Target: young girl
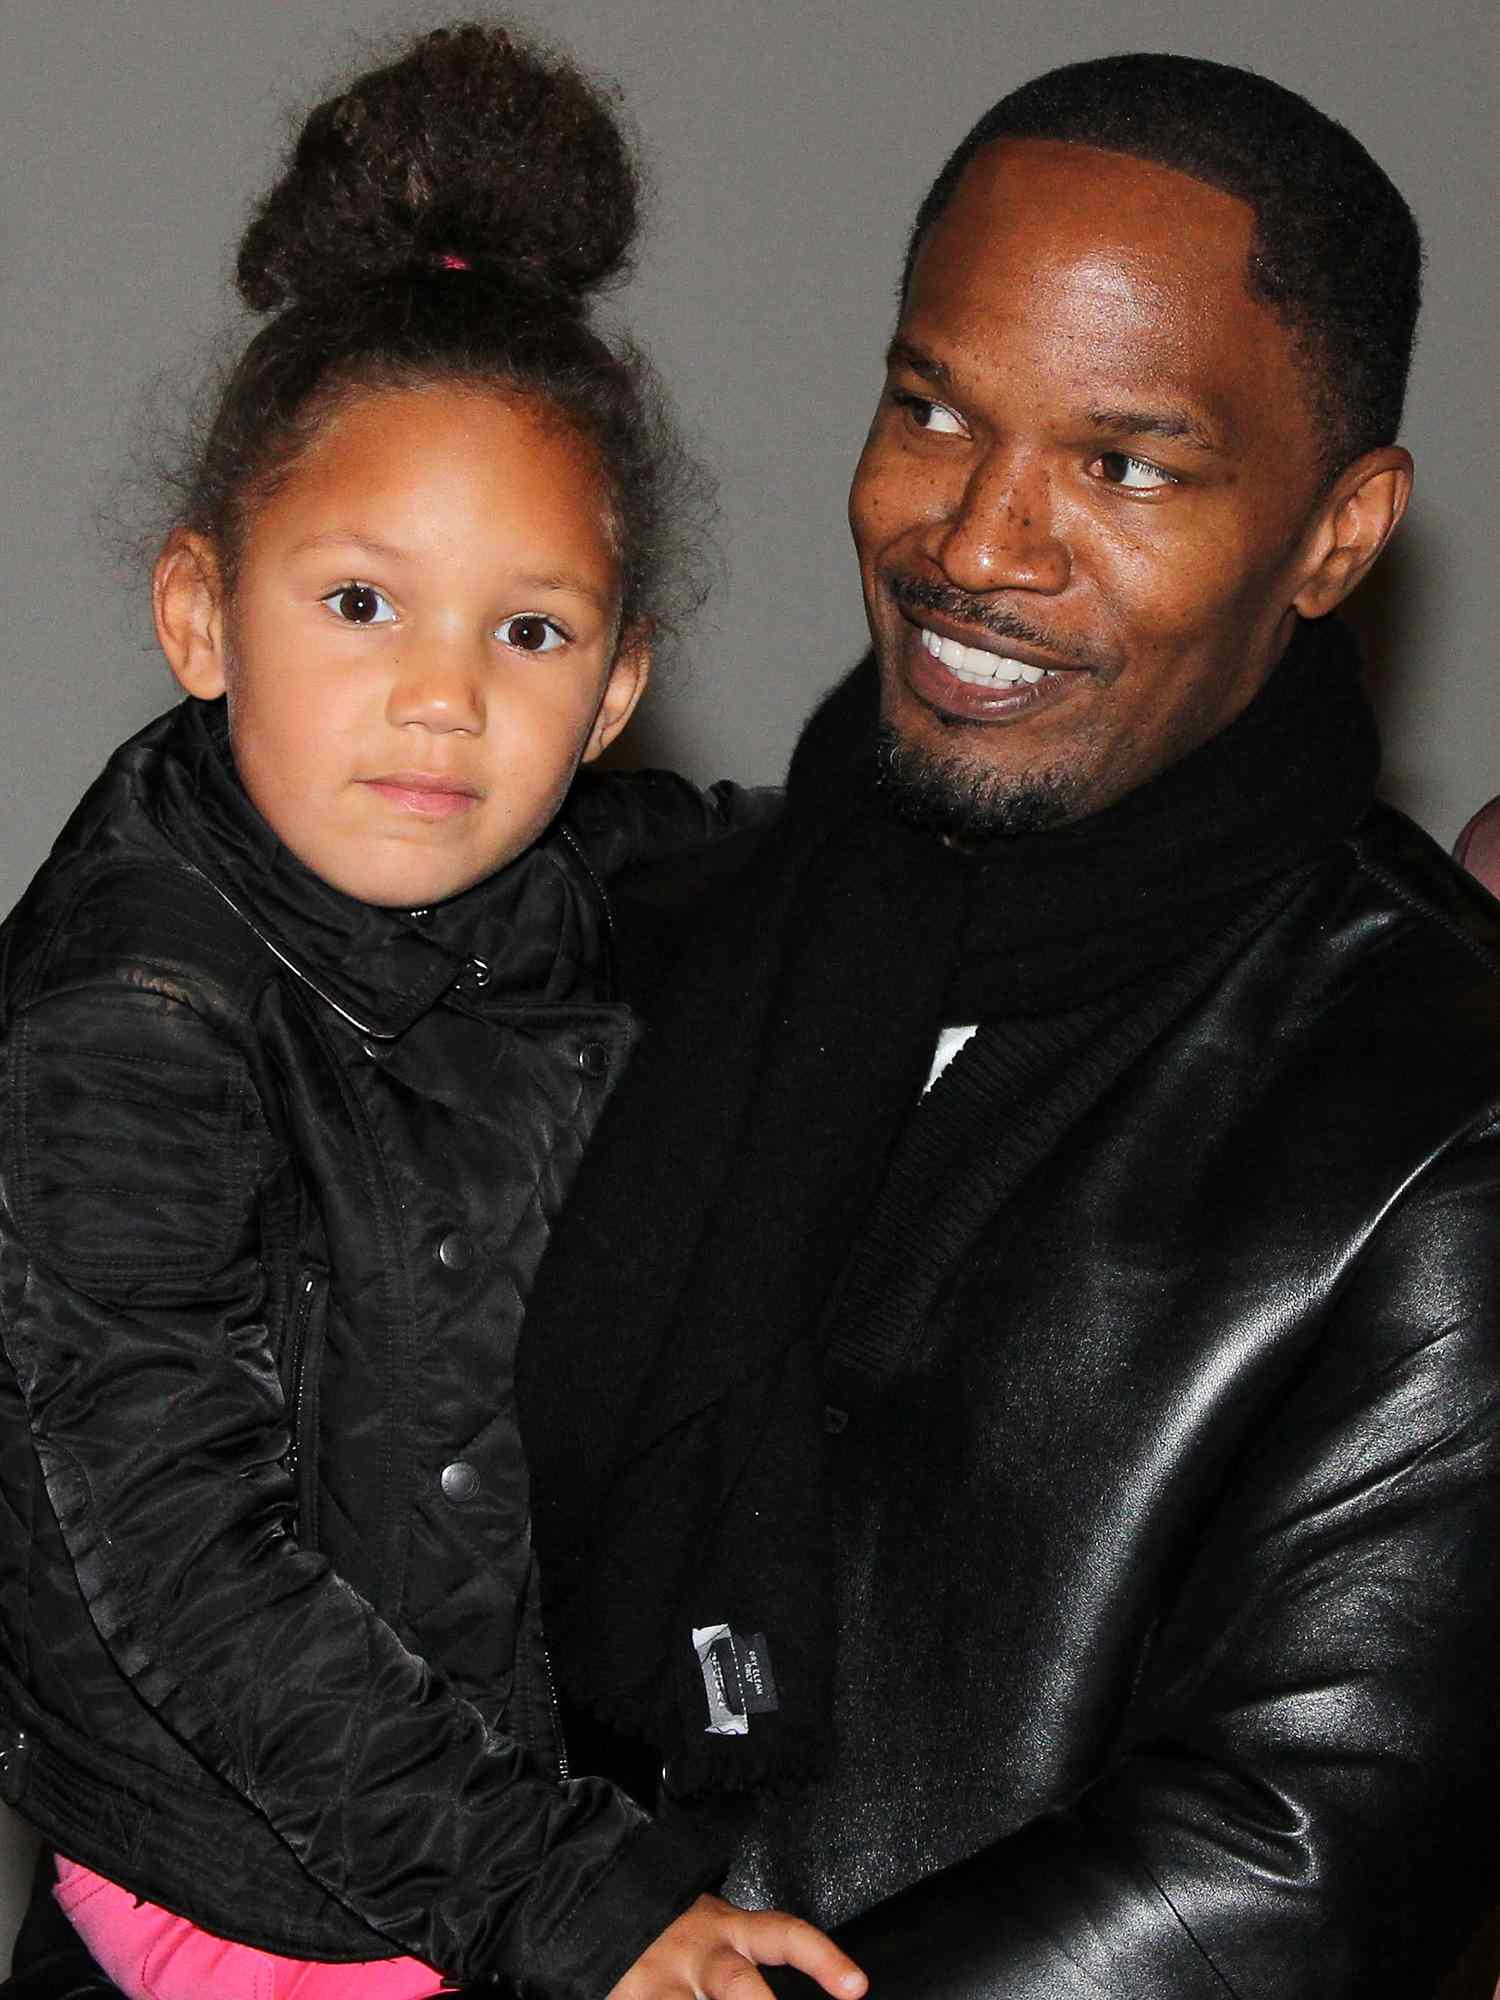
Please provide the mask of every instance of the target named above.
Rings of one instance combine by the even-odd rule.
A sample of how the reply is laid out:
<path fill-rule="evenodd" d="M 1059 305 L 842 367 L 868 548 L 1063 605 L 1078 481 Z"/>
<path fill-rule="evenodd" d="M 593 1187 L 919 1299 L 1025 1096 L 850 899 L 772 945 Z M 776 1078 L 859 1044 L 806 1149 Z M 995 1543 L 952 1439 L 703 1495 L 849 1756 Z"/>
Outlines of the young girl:
<path fill-rule="evenodd" d="M 240 294 L 271 319 L 234 369 L 154 578 L 160 644 L 189 700 L 121 747 L 0 938 L 3 1057 L 0 1315 L 6 1353 L 0 1476 L 10 1517 L 0 1545 L 0 1788 L 57 1848 L 59 1903 L 117 1985 L 155 2000 L 431 1994 L 449 1979 L 575 1999 L 741 1991 L 746 1959 L 796 1964 L 842 1995 L 864 1982 L 826 1938 L 787 1917 L 738 1913 L 705 1894 L 724 1858 L 687 1811 L 652 1818 L 605 1781 L 568 1775 L 539 1623 L 511 1376 L 521 1303 L 571 1170 L 633 1029 L 609 990 L 605 873 L 648 848 L 710 835 L 727 809 L 667 779 L 570 785 L 622 728 L 641 692 L 662 599 L 671 462 L 640 365 L 589 326 L 586 296 L 622 267 L 634 231 L 635 175 L 608 107 L 575 71 L 494 28 L 436 33 L 316 110 L 240 246 Z"/>

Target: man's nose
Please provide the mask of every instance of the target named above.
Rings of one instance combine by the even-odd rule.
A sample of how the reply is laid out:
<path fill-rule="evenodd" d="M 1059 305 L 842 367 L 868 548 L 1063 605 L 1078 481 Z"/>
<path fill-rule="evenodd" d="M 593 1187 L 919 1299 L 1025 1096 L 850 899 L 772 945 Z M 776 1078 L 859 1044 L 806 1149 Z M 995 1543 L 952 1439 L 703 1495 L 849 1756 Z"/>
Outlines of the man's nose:
<path fill-rule="evenodd" d="M 481 732 L 486 714 L 484 664 L 469 643 L 453 638 L 434 639 L 425 643 L 414 643 L 403 649 L 396 665 L 387 700 L 387 719 L 395 726 L 414 724 L 435 732 Z"/>
<path fill-rule="evenodd" d="M 1067 586 L 1072 568 L 1068 546 L 1058 532 L 1054 516 L 1055 503 L 1048 474 L 1034 459 L 996 445 L 970 468 L 967 478 L 936 525 L 935 558 L 950 583 L 976 594 L 1012 588 L 1055 595 Z"/>

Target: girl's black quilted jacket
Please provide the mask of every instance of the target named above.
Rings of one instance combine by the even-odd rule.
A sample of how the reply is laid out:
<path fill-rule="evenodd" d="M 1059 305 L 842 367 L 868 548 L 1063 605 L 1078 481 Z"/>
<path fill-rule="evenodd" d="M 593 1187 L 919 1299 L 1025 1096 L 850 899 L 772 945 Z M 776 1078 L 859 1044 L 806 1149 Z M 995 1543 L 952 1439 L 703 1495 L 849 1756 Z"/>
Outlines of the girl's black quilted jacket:
<path fill-rule="evenodd" d="M 243 797 L 226 754 L 222 705 L 185 704 L 121 747 L 0 936 L 0 1323 L 7 1364 L 0 1372 L 0 1789 L 60 1850 L 213 1931 L 282 1954 L 349 1961 L 411 1952 L 454 1976 L 562 1996 L 600 1995 L 717 1870 L 685 1823 L 653 1819 L 602 1780 L 568 1778 L 542 1649 L 510 1377 L 522 1302 L 562 1195 L 634 1025 L 608 988 L 609 914 L 600 881 L 624 862 L 716 834 L 739 809 L 729 788 L 704 796 L 664 775 L 581 781 L 549 837 L 491 880 L 431 912 L 375 910 L 326 887 L 288 855 Z"/>

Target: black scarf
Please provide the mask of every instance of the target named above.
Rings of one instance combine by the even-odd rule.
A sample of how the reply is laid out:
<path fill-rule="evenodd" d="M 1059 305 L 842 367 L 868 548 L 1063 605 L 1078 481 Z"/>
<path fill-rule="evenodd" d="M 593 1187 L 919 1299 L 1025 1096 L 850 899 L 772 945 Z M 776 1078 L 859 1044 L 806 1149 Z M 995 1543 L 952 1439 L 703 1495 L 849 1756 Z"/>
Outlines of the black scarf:
<path fill-rule="evenodd" d="M 941 1087 L 913 1118 L 944 1021 L 1004 1022 L 969 1059 L 1009 1091 L 1016 1137 L 975 1198 L 993 1208 L 1122 1069 L 1190 1003 L 1370 802 L 1379 753 L 1348 636 L 1331 624 L 1301 628 L 1264 690 L 1222 734 L 1115 805 L 1075 825 L 962 855 L 887 816 L 868 783 L 877 703 L 873 668 L 865 662 L 823 702 L 793 756 L 784 816 L 697 932 L 651 1012 L 650 1033 L 606 1111 L 541 1274 L 523 1334 L 518 1380 L 551 1653 L 566 1692 L 615 1727 L 654 1744 L 679 1791 L 726 1790 L 809 1774 L 826 1759 L 833 1646 L 820 1475 L 829 1398 L 826 1335 L 835 1332 L 840 1401 L 890 1363 L 922 1308 L 921 1287 L 868 1287 L 869 1256 L 850 1258 L 897 1151 L 918 1157 L 943 1103 L 962 1124 L 963 1093 Z M 744 1717 L 743 1734 L 708 1733 L 717 1694 Z M 711 1647 L 693 1637 L 723 1626 L 737 1636 Z"/>

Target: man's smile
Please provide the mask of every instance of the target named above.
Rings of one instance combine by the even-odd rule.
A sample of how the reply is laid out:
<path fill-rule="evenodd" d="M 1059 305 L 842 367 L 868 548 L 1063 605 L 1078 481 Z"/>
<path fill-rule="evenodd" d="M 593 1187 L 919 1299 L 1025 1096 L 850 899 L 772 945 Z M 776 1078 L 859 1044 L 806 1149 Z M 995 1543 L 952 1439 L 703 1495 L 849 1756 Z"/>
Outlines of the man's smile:
<path fill-rule="evenodd" d="M 981 686 L 1035 684 L 1046 678 L 1054 678 L 1057 670 L 1011 655 L 1007 655 L 945 637 L 932 628 L 918 625 L 920 640 L 925 649 L 959 679 Z"/>
<path fill-rule="evenodd" d="M 1063 671 L 1044 666 L 1039 660 L 963 643 L 945 636 L 926 624 L 908 623 L 907 642 L 902 649 L 902 676 L 911 695 L 928 710 L 949 723 L 980 723 L 1016 719 L 1063 700 L 1085 677 L 1079 670 Z"/>
<path fill-rule="evenodd" d="M 951 722 L 1007 721 L 1053 705 L 1086 678 L 1111 678 L 1100 662 L 1083 656 L 1076 646 L 1064 646 L 1003 605 L 986 603 L 948 584 L 900 572 L 885 578 L 885 589 L 899 619 L 901 673 L 911 693 L 926 709 Z"/>
<path fill-rule="evenodd" d="M 891 589 L 901 620 L 901 673 L 910 693 L 924 708 L 950 723 L 981 723 L 1014 720 L 1054 705 L 1094 673 L 1088 663 L 1066 656 L 1060 649 L 989 629 L 989 621 L 977 631 L 968 620 L 946 615 L 944 608 L 924 601 L 948 593 L 902 578 Z"/>

